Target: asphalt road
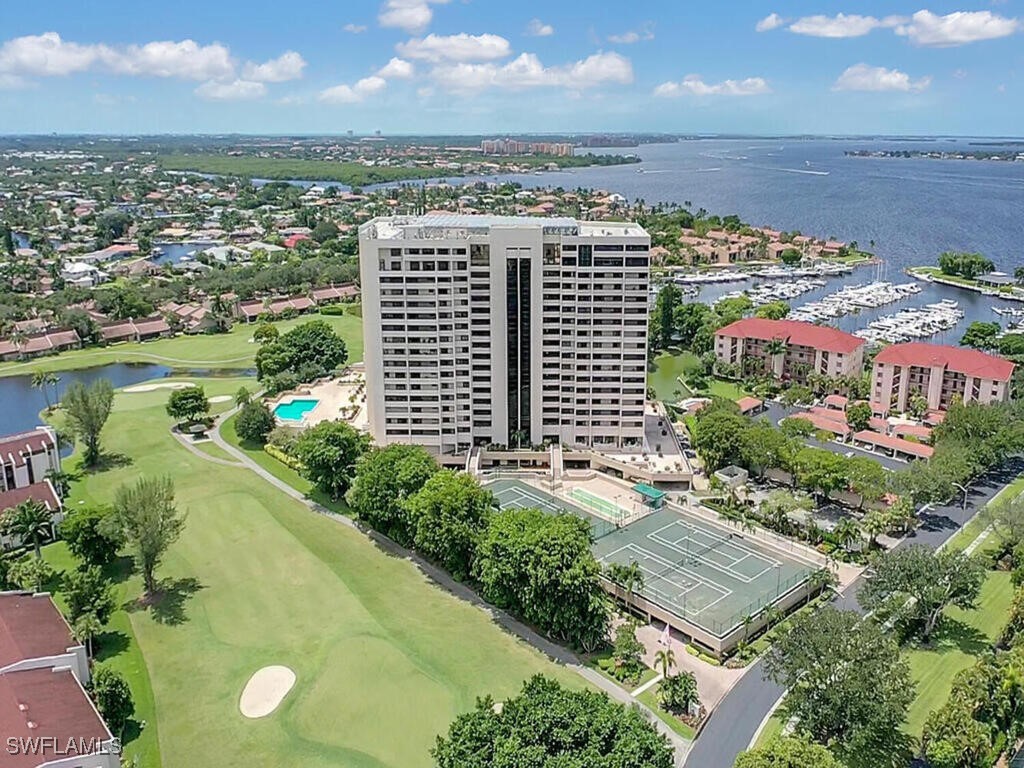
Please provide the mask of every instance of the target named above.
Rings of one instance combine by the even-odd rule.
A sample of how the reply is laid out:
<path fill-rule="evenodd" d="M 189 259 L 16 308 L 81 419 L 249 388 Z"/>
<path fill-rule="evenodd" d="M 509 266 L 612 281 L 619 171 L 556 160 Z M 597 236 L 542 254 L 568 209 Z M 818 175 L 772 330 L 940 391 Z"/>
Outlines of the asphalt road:
<path fill-rule="evenodd" d="M 763 677 L 763 656 L 748 671 L 729 692 L 712 714 L 685 761 L 686 768 L 732 768 L 738 754 L 746 749 L 761 723 L 784 692 L 781 687 Z M 1024 457 L 1017 457 L 983 477 L 970 488 L 965 511 L 962 495 L 949 505 L 933 507 L 920 514 L 921 525 L 898 546 L 917 544 L 936 549 L 946 541 L 1002 488 L 1024 471 Z M 864 612 L 855 597 L 860 584 L 860 578 L 835 598 L 833 604 L 840 609 Z"/>

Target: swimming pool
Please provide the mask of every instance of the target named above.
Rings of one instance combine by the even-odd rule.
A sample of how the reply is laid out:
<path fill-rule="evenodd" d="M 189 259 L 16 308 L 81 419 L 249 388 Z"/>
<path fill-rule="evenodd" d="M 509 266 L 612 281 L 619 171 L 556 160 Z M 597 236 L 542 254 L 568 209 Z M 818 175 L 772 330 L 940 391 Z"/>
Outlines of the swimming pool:
<path fill-rule="evenodd" d="M 279 418 L 286 421 L 301 421 L 306 414 L 311 411 L 319 404 L 319 400 L 315 399 L 294 399 L 285 403 L 280 403 L 274 407 L 274 415 Z"/>

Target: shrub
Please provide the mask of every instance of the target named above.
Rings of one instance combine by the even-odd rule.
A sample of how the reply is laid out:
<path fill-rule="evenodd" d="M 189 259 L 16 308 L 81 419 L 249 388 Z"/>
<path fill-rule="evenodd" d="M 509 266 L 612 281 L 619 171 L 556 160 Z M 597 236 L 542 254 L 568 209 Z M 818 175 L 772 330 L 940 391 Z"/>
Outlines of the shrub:
<path fill-rule="evenodd" d="M 266 453 L 284 464 L 288 467 L 300 473 L 304 472 L 304 466 L 300 460 L 290 455 L 280 448 L 272 444 L 266 444 L 262 447 Z"/>

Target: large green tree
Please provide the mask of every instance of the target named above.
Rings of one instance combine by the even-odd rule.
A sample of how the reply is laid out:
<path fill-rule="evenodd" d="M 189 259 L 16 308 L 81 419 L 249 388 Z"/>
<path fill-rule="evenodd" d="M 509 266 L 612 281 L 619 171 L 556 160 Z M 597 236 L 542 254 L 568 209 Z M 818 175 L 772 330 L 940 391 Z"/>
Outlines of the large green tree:
<path fill-rule="evenodd" d="M 736 760 L 734 768 L 844 768 L 837 758 L 825 747 L 800 737 L 776 737 L 765 745 L 740 754 Z"/>
<path fill-rule="evenodd" d="M 403 506 L 404 501 L 418 492 L 439 469 L 435 460 L 420 446 L 394 444 L 386 447 L 371 449 L 358 460 L 354 479 L 346 497 L 347 502 L 360 518 L 376 529 L 407 546 L 412 544 L 415 527 Z"/>
<path fill-rule="evenodd" d="M 416 548 L 430 558 L 438 562 L 458 580 L 465 580 L 471 573 L 478 543 L 485 529 L 494 506 L 493 494 L 481 487 L 475 477 L 465 473 L 442 469 L 427 479 L 422 488 L 407 499 L 403 505 L 413 532 L 413 541 Z"/>
<path fill-rule="evenodd" d="M 262 379 L 279 375 L 287 372 L 295 375 L 302 381 L 309 381 L 333 370 L 347 361 L 347 350 L 344 342 L 326 321 L 314 320 L 298 326 L 277 338 L 266 342 L 258 350 L 255 359 L 258 377 Z"/>
<path fill-rule="evenodd" d="M 674 283 L 668 282 L 662 286 L 657 297 L 652 315 L 651 326 L 651 344 L 654 349 L 664 349 L 672 345 L 675 328 L 675 314 L 677 309 L 682 303 L 682 295 L 679 289 Z"/>
<path fill-rule="evenodd" d="M 742 463 L 745 444 L 745 433 L 750 424 L 749 420 L 739 414 L 723 408 L 717 408 L 709 412 L 699 414 L 696 423 L 693 445 L 709 474 L 731 464 Z"/>
<path fill-rule="evenodd" d="M 243 405 L 235 419 L 234 427 L 237 435 L 241 440 L 261 444 L 266 442 L 268 436 L 276 426 L 276 421 L 268 406 L 262 402 L 250 400 Z"/>
<path fill-rule="evenodd" d="M 951 549 L 935 552 L 921 545 L 913 545 L 880 553 L 873 562 L 871 574 L 860 590 L 858 598 L 864 607 L 875 612 L 881 621 L 892 620 L 898 622 L 909 632 L 918 635 L 926 642 L 930 639 L 943 616 L 945 608 L 952 605 L 965 609 L 973 608 L 985 576 L 985 567 L 979 559 Z"/>
<path fill-rule="evenodd" d="M 586 690 L 570 692 L 555 681 L 538 675 L 525 683 L 521 693 L 505 701 L 499 709 L 491 697 L 479 699 L 474 710 L 455 719 L 446 735 L 438 737 L 432 753 L 437 768 L 672 768 L 673 752 L 668 742 L 637 709 L 612 702 L 606 694 Z"/>
<path fill-rule="evenodd" d="M 293 450 L 295 455 L 303 464 L 306 477 L 334 500 L 342 498 L 348 489 L 354 475 L 357 461 L 370 445 L 370 438 L 344 421 L 327 421 L 318 424 L 304 431 L 297 440 Z"/>
<path fill-rule="evenodd" d="M 121 536 L 131 550 L 137 567 L 142 576 L 146 593 L 152 596 L 157 590 L 155 572 L 168 548 L 178 539 L 185 525 L 185 515 L 176 508 L 173 481 L 168 477 L 140 477 L 133 485 L 121 485 L 116 491 L 112 514 L 106 523 Z"/>
<path fill-rule="evenodd" d="M 62 590 L 67 602 L 69 616 L 72 623 L 88 613 L 94 615 L 101 624 L 105 624 L 115 608 L 115 602 L 112 586 L 99 567 L 91 565 L 81 569 L 75 570 L 65 576 Z"/>
<path fill-rule="evenodd" d="M 500 510 L 494 514 L 478 548 L 475 569 L 484 597 L 495 605 L 512 610 L 551 636 L 588 651 L 603 643 L 607 634 L 608 615 L 605 596 L 600 580 L 601 569 L 591 550 L 591 534 L 588 522 L 572 515 L 551 516 L 536 509 Z"/>
<path fill-rule="evenodd" d="M 998 322 L 990 322 L 974 321 L 969 326 L 960 341 L 960 345 L 973 347 L 984 350 L 996 348 L 997 342 L 996 338 L 1002 329 Z"/>
<path fill-rule="evenodd" d="M 81 382 L 72 382 L 67 389 L 62 400 L 62 406 L 66 414 L 69 428 L 76 438 L 84 443 L 83 461 L 88 466 L 95 466 L 99 461 L 101 454 L 100 435 L 112 409 L 114 392 L 111 382 L 106 379 L 99 379 L 88 386 Z"/>
<path fill-rule="evenodd" d="M 209 402 L 205 394 L 204 388 L 200 386 L 191 386 L 175 390 L 170 394 L 166 407 L 166 411 L 169 416 L 180 421 L 195 421 L 207 415 L 209 411 Z"/>
<path fill-rule="evenodd" d="M 104 522 L 112 513 L 112 508 L 101 506 L 77 508 L 70 511 L 60 525 L 60 534 L 67 544 L 69 550 L 88 565 L 104 566 L 114 560 L 122 543 L 116 530 L 112 531 Z"/>
<path fill-rule="evenodd" d="M 795 619 L 791 631 L 779 639 L 766 658 L 766 675 L 789 691 L 785 703 L 786 712 L 799 719 L 799 728 L 818 742 L 848 751 L 873 745 L 902 743 L 899 732 L 915 693 L 908 663 L 902 659 L 896 641 L 873 622 L 865 622 L 855 613 L 827 607 L 816 613 L 806 614 Z"/>
<path fill-rule="evenodd" d="M 134 701 L 126 680 L 120 673 L 105 664 L 97 664 L 94 670 L 90 686 L 90 690 L 97 709 L 113 734 L 121 734 L 135 710 Z"/>

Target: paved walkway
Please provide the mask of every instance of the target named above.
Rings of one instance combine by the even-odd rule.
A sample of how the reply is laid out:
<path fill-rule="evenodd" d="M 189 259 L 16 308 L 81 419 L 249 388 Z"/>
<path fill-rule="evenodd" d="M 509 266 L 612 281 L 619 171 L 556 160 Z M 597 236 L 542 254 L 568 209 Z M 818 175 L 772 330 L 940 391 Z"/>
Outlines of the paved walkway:
<path fill-rule="evenodd" d="M 198 448 L 194 442 L 186 436 L 172 429 L 171 433 L 180 444 L 188 450 L 202 459 L 220 465 L 234 467 L 240 467 L 244 466 L 242 461 L 223 459 L 204 452 Z M 211 441 L 217 444 L 216 441 Z"/>
<path fill-rule="evenodd" d="M 377 532 L 345 516 L 337 514 L 308 498 L 302 493 L 262 468 L 246 455 L 224 440 L 219 431 L 220 424 L 239 409 L 234 408 L 218 416 L 210 435 L 213 442 L 246 467 L 289 496 L 301 502 L 314 511 L 367 536 L 384 552 L 411 561 L 433 582 L 450 593 L 484 610 L 501 627 L 529 644 L 553 660 L 571 669 L 597 688 L 607 693 L 609 697 L 624 704 L 637 706 L 675 748 L 675 766 L 682 768 L 692 743 L 678 735 L 646 706 L 632 698 L 630 693 L 592 669 L 582 664 L 576 655 L 564 647 L 549 640 L 515 618 L 487 603 L 475 592 L 464 584 L 456 581 L 446 572 Z"/>

